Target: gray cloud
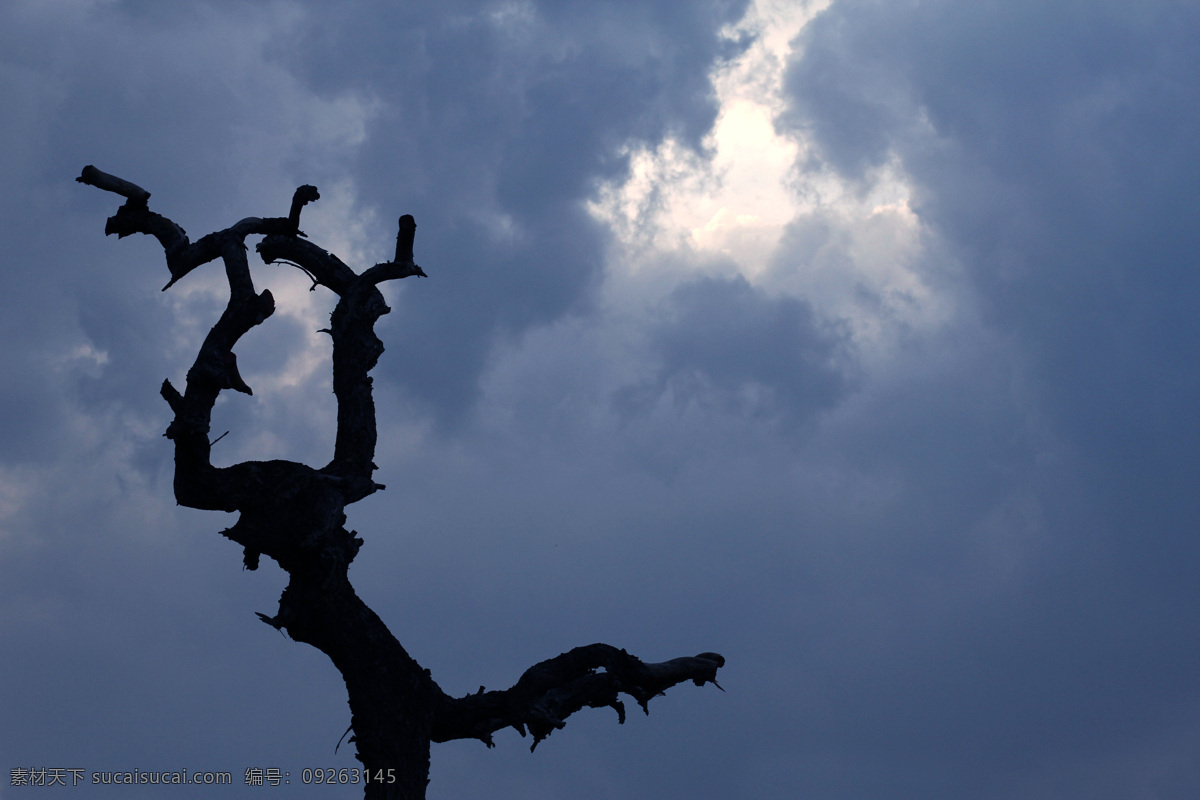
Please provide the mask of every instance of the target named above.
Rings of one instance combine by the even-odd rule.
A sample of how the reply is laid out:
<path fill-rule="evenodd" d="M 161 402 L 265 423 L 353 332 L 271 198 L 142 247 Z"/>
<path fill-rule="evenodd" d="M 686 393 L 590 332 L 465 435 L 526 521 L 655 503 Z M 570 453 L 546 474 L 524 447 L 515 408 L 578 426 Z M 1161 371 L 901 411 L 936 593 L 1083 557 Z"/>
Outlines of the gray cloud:
<path fill-rule="evenodd" d="M 226 769 L 252 766 L 354 765 L 332 746 L 349 720 L 339 677 L 325 659 L 263 627 L 251 612 L 273 610 L 283 578 L 273 565 L 242 574 L 238 550 L 216 534 L 230 519 L 174 507 L 160 380 L 179 380 L 215 307 L 200 273 L 163 296 L 163 259 L 154 242 L 102 238 L 114 200 L 71 181 L 87 162 L 145 184 L 153 205 L 199 235 L 249 214 L 281 213 L 295 184 L 320 184 L 323 200 L 305 211 L 305 230 L 349 260 L 386 257 L 400 212 L 418 217 L 417 258 L 433 277 L 401 286 L 379 331 L 388 350 L 376 372 L 383 492 L 351 510 L 366 544 L 353 569 L 357 589 L 450 692 L 510 684 L 531 662 L 594 639 L 654 658 L 713 648 L 729 656 L 724 693 L 683 688 L 618 729 L 610 713 L 579 717 L 531 754 L 516 734 L 435 749 L 431 797 L 1187 797 L 1196 785 L 1195 660 L 1195 289 L 1196 13 L 1187 5 L 892 3 L 838 0 L 804 31 L 786 81 L 792 104 L 779 129 L 816 139 L 810 162 L 861 189 L 888 163 L 911 185 L 922 240 L 897 258 L 953 309 L 936 323 L 909 324 L 904 297 L 865 285 L 848 222 L 829 210 L 799 216 L 759 278 L 729 278 L 729 265 L 682 252 L 632 278 L 612 263 L 611 235 L 582 208 L 600 183 L 626 174 L 625 145 L 676 136 L 696 146 L 715 119 L 708 70 L 743 45 L 717 35 L 743 4 L 340 4 L 336 13 L 302 3 L 5 7 L 0 23 L 4 248 L 0 458 L 0 643 L 7 655 L 0 750 L 14 765 Z M 319 462 L 328 455 L 328 365 L 288 385 L 283 365 L 303 354 L 310 319 L 280 312 L 238 352 L 257 394 L 222 404 L 220 455 L 280 454 Z M 855 284 L 884 341 L 874 356 L 823 293 L 821 278 Z M 275 272 L 256 266 L 256 277 L 284 299 L 304 294 Z"/>
<path fill-rule="evenodd" d="M 600 180 L 621 175 L 626 167 L 622 148 L 631 141 L 655 142 L 671 132 L 696 146 L 717 112 L 707 73 L 716 60 L 734 52 L 716 33 L 721 24 L 737 20 L 744 3 L 630 4 L 583 9 L 554 3 L 470 3 L 423 11 L 369 2 L 335 19 L 315 18 L 290 62 L 321 91 L 352 89 L 383 99 L 387 108 L 373 123 L 355 175 L 363 199 L 380 207 L 411 211 L 419 219 L 418 254 L 441 286 L 424 286 L 404 293 L 386 327 L 394 340 L 414 344 L 393 351 L 385 379 L 398 381 L 429 408 L 441 424 L 459 423 L 478 395 L 478 381 L 496 335 L 513 335 L 587 306 L 601 274 L 605 235 L 581 207 Z"/>
<path fill-rule="evenodd" d="M 1196 66 L 1188 34 L 1200 20 L 1190 8 L 1167 3 L 1134 15 L 1114 8 L 1084 10 L 1075 6 L 1017 6 L 998 19 L 984 9 L 966 13 L 952 4 L 932 4 L 890 20 L 866 17 L 863 5 L 847 4 L 830 15 L 858 37 L 852 44 L 822 37 L 823 24 L 812 27 L 807 57 L 792 69 L 793 92 L 812 103 L 811 85 L 823 86 L 807 61 L 854 60 L 858 70 L 886 73 L 901 82 L 934 129 L 922 139 L 890 125 L 891 144 L 919 184 L 922 215 L 948 240 L 967 269 L 990 321 L 1017 334 L 1038 377 L 1037 389 L 1075 445 L 1094 455 L 1119 485 L 1156 493 L 1140 476 L 1194 472 L 1190 446 L 1196 434 L 1189 409 L 1199 389 L 1190 366 L 1200 354 L 1200 340 L 1190 302 L 1200 286 L 1188 265 L 1195 259 L 1194 205 L 1189 188 L 1195 177 L 1195 93 L 1190 80 Z M 895 24 L 912 33 L 897 37 Z M 810 111 L 823 115 L 820 101 Z"/>
<path fill-rule="evenodd" d="M 680 284 L 662 304 L 662 320 L 649 333 L 651 347 L 661 364 L 653 381 L 639 386 L 629 386 L 619 391 L 615 400 L 628 414 L 654 404 L 667 393 L 676 407 L 713 402 L 736 415 L 783 417 L 791 424 L 801 423 L 815 412 L 830 407 L 845 391 L 846 378 L 838 371 L 837 354 L 840 338 L 836 331 L 821 330 L 807 304 L 790 297 L 770 298 L 739 276 L 731 279 L 704 277 Z"/>
<path fill-rule="evenodd" d="M 957 258 L 989 326 L 1013 339 L 1026 390 L 1052 431 L 1077 457 L 1078 493 L 1069 499 L 1038 492 L 1056 510 L 1046 534 L 1075 561 L 1058 562 L 1030 589 L 1041 602 L 1013 612 L 1031 630 L 1047 630 L 988 657 L 1000 663 L 1016 658 L 1006 672 L 1012 686 L 1056 707 L 1051 727 L 1061 739 L 1060 763 L 1039 765 L 1033 752 L 1025 755 L 1028 783 L 995 793 L 1000 797 L 1061 781 L 1070 795 L 1113 796 L 1154 784 L 1138 747 L 1174 749 L 1196 733 L 1176 728 L 1168 711 L 1194 693 L 1194 682 L 1180 671 L 1175 637 L 1147 631 L 1191 625 L 1183 609 L 1195 605 L 1194 587 L 1172 565 L 1194 561 L 1196 509 L 1182 476 L 1197 474 L 1194 364 L 1200 344 L 1189 299 L 1196 295 L 1194 256 L 1195 103 L 1195 9 L 1165 2 L 1133 11 L 1115 6 L 1013 4 L 1003 8 L 952 3 L 896 4 L 838 3 L 804 32 L 804 54 L 789 69 L 793 130 L 811 132 L 829 162 L 853 175 L 897 157 L 916 187 L 916 209 Z M 1067 763 L 1082 758 L 1122 788 L 1092 785 Z M 1163 785 L 1179 787 L 1188 771 L 1169 766 Z M 1028 735 L 1035 722 L 1024 718 L 1013 729 Z M 1040 693 L 1054 686 L 1058 704 Z"/>

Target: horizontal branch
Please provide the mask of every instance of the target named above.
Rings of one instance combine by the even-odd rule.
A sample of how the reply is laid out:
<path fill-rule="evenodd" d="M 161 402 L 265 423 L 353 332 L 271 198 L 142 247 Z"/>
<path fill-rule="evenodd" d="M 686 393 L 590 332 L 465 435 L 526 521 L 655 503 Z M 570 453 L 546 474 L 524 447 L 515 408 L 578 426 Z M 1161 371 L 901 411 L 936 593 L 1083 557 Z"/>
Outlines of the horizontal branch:
<path fill-rule="evenodd" d="M 124 196 L 128 199 L 106 223 L 105 235 L 115 234 L 120 238 L 137 233 L 154 236 L 163 247 L 171 280 L 163 287 L 165 291 L 194 269 L 223 255 L 223 244 L 230 237 L 242 240 L 251 235 L 298 235 L 299 208 L 316 192 L 312 187 L 300 187 L 292 203 L 296 225 L 288 218 L 245 218 L 227 229 L 209 234 L 192 244 L 183 228 L 168 218 L 149 210 L 146 203 L 151 194 L 137 185 L 87 165 L 76 181 Z M 303 190 L 312 189 L 312 193 Z"/>
<path fill-rule="evenodd" d="M 326 287 L 340 296 L 344 295 L 350 286 L 358 277 L 353 270 L 333 254 L 310 242 L 288 235 L 274 235 L 263 239 L 256 248 L 264 263 L 288 262 L 304 271 L 315 283 Z"/>
<path fill-rule="evenodd" d="M 508 690 L 485 692 L 481 686 L 480 693 L 446 701 L 434 720 L 433 741 L 440 742 L 474 737 L 493 747 L 491 733 L 510 726 L 524 736 L 527 728 L 534 738 L 531 750 L 554 730 L 564 728 L 567 717 L 585 707 L 611 707 L 617 711 L 620 724 L 625 720 L 624 706 L 617 695 L 626 694 L 633 697 L 648 715 L 648 701 L 673 686 L 689 680 L 700 686 L 710 682 L 718 686 L 715 673 L 726 661 L 717 653 L 705 653 L 658 663 L 645 663 L 625 651 L 606 644 L 599 643 L 577 648 L 533 666 Z"/>
<path fill-rule="evenodd" d="M 102 171 L 91 165 L 87 165 L 83 169 L 80 176 L 76 181 L 118 194 L 125 197 L 132 202 L 145 206 L 151 193 L 137 185 L 125 180 Z"/>

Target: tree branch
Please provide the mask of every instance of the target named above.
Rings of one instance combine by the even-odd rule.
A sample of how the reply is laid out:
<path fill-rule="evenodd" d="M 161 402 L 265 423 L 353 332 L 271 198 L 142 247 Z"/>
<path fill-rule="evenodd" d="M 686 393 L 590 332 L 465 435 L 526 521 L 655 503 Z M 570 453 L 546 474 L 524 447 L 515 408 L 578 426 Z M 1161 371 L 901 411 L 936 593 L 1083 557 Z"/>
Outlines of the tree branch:
<path fill-rule="evenodd" d="M 416 226 L 414 218 L 410 215 L 399 217 L 395 256 L 394 261 L 378 263 L 364 272 L 362 279 L 375 285 L 387 280 L 398 279 L 413 276 L 428 277 L 414 261 L 413 248 Z"/>
<path fill-rule="evenodd" d="M 301 211 L 304 205 L 320 198 L 319 192 L 315 186 L 306 184 L 298 187 L 293 197 L 289 215 L 289 222 L 296 235 L 304 235 L 299 228 L 299 220 Z"/>
<path fill-rule="evenodd" d="M 297 234 L 288 218 L 246 218 L 225 230 L 210 234 L 191 244 L 184 229 L 169 219 L 148 210 L 147 203 L 150 193 L 141 187 L 88 165 L 76 181 L 124 196 L 128 199 L 106 223 L 105 235 L 117 234 L 119 239 L 135 233 L 153 235 L 163 247 L 171 278 L 162 290 L 169 288 L 192 270 L 221 256 L 223 239 L 231 235 L 242 242 L 248 235 Z"/>
<path fill-rule="evenodd" d="M 510 726 L 524 736 L 527 728 L 533 737 L 532 750 L 554 730 L 564 728 L 567 717 L 585 707 L 611 707 L 617 711 L 620 724 L 625 720 L 624 706 L 617 696 L 622 693 L 632 696 L 648 715 L 648 700 L 689 679 L 699 686 L 710 682 L 718 686 L 715 673 L 726 662 L 720 654 L 710 653 L 647 664 L 623 650 L 599 643 L 577 648 L 531 667 L 511 689 L 485 692 L 449 700 L 439 709 L 434 723 L 433 741 L 440 742 L 474 737 L 493 747 L 491 733 Z"/>
<path fill-rule="evenodd" d="M 256 248 L 263 261 L 268 264 L 283 261 L 291 262 L 307 273 L 319 284 L 324 286 L 340 296 L 344 295 L 351 285 L 358 277 L 352 269 L 335 256 L 312 243 L 292 236 L 272 235 L 262 240 Z"/>
<path fill-rule="evenodd" d="M 76 181 L 124 196 L 131 202 L 145 207 L 151 193 L 137 185 L 102 171 L 91 165 L 86 165 L 83 169 L 80 176 Z"/>

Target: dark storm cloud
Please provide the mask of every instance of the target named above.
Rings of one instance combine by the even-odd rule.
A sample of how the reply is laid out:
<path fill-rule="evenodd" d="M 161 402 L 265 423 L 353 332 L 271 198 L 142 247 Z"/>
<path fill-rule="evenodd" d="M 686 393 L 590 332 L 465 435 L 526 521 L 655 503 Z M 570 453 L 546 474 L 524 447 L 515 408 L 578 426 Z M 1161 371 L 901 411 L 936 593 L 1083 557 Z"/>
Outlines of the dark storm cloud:
<path fill-rule="evenodd" d="M 1194 311 L 1200 298 L 1200 273 L 1195 269 L 1200 233 L 1193 223 L 1200 206 L 1192 189 L 1200 175 L 1200 162 L 1193 156 L 1200 141 L 1200 91 L 1194 78 L 1200 69 L 1200 15 L 1191 4 L 1163 3 L 1139 7 L 1018 4 L 999 14 L 933 2 L 890 18 L 868 4 L 843 4 L 807 32 L 807 56 L 792 69 L 790 85 L 809 115 L 835 118 L 841 106 L 864 102 L 852 82 L 838 90 L 820 77 L 851 61 L 857 73 L 888 76 L 934 129 L 923 138 L 900 126 L 884 126 L 882 133 L 918 183 L 921 214 L 956 248 L 992 321 L 1019 334 L 1051 410 L 1076 446 L 1097 457 L 1118 483 L 1143 495 L 1151 508 L 1182 508 L 1186 487 L 1170 476 L 1196 474 L 1197 419 L 1192 409 L 1199 394 L 1200 326 Z M 838 159 L 879 160 L 878 149 L 862 148 Z M 820 141 L 831 152 L 847 146 L 821 134 Z"/>
<path fill-rule="evenodd" d="M 478 397 L 478 381 L 497 334 L 512 336 L 588 305 L 601 274 L 606 235 L 581 207 L 599 181 L 620 175 L 626 165 L 623 148 L 633 142 L 654 143 L 671 133 L 696 146 L 717 113 L 708 74 L 717 60 L 734 52 L 717 30 L 740 16 L 744 3 L 628 3 L 579 7 L 568 3 L 449 3 L 436 8 L 360 2 L 352 13 L 316 11 L 300 47 L 281 56 L 321 92 L 350 87 L 383 100 L 386 108 L 372 125 L 355 174 L 361 197 L 378 208 L 415 213 L 419 227 L 417 255 L 434 279 L 404 292 L 384 327 L 394 342 L 380 379 L 398 381 L 432 410 L 440 424 L 457 423 Z"/>
<path fill-rule="evenodd" d="M 1154 785 L 1152 750 L 1174 751 L 1197 736 L 1195 720 L 1180 728 L 1171 711 L 1195 696 L 1194 662 L 1195 634 L 1196 582 L 1179 566 L 1200 558 L 1200 505 L 1194 500 L 1200 438 L 1195 410 L 1200 399 L 1200 329 L 1194 309 L 1200 297 L 1196 186 L 1200 140 L 1200 15 L 1193 4 L 1012 3 L 1008 4 L 842 2 L 834 5 L 805 31 L 786 83 L 794 103 L 787 127 L 813 135 L 824 158 L 854 179 L 894 158 L 914 183 L 914 209 L 959 260 L 989 327 L 1012 339 L 1026 397 L 1043 410 L 1046 427 L 1073 453 L 1076 491 L 1063 497 L 1035 489 L 1051 515 L 1046 533 L 1064 555 L 1027 590 L 1032 604 L 1013 607 L 1006 621 L 980 622 L 1006 645 L 988 652 L 1005 680 L 978 678 L 978 692 L 997 686 L 1022 702 L 986 711 L 1012 738 L 1048 724 L 1050 756 L 1013 751 L 1003 763 L 1017 779 L 995 797 L 1061 781 L 1073 792 L 1113 798 Z M 1165 768 L 1163 796 L 1180 796 L 1187 772 L 1177 762 Z M 1109 788 L 1087 779 L 1073 762 L 1110 777 Z M 998 750 L 978 767 L 1000 771 Z M 1037 714 L 1031 702 L 1047 703 L 1054 713 Z M 1014 623 L 1029 634 L 1004 633 Z"/>
<path fill-rule="evenodd" d="M 1188 426 L 1188 415 L 1172 403 L 1198 390 L 1186 367 L 1200 354 L 1200 330 L 1190 313 L 1200 289 L 1193 258 L 1200 235 L 1191 223 L 1198 205 L 1189 189 L 1200 173 L 1195 153 L 1200 117 L 1196 76 L 1200 53 L 1194 42 L 1200 16 L 1191 4 L 1160 3 L 1134 8 L 1072 4 L 1015 4 L 1000 12 L 945 3 L 900 4 L 889 14 L 870 2 L 840 4 L 805 32 L 805 57 L 793 66 L 789 81 L 800 114 L 820 122 L 812 127 L 823 149 L 840 165 L 879 163 L 894 152 L 917 182 L 919 212 L 952 242 L 977 285 L 986 310 L 1022 334 L 1047 375 L 1064 423 L 1074 426 L 1081 441 L 1114 442 L 1111 421 L 1119 419 L 1158 440 L 1139 400 L 1157 395 L 1163 417 Z M 894 105 L 907 106 L 906 119 L 924 115 L 932 129 L 924 134 L 905 124 L 887 122 L 881 110 L 870 129 L 879 144 L 859 145 L 822 127 L 863 103 L 879 109 L 874 86 L 887 81 Z"/>
<path fill-rule="evenodd" d="M 661 319 L 648 333 L 652 356 L 661 361 L 656 378 L 649 384 L 623 388 L 616 396 L 617 405 L 629 414 L 654 404 L 668 391 L 673 404 L 681 408 L 691 402 L 712 403 L 737 415 L 782 417 L 790 426 L 804 421 L 814 412 L 831 406 L 845 391 L 846 378 L 838 370 L 837 356 L 841 338 L 836 331 L 820 329 L 808 304 L 791 297 L 770 298 L 739 276 L 729 279 L 703 277 L 679 285 L 662 304 Z"/>

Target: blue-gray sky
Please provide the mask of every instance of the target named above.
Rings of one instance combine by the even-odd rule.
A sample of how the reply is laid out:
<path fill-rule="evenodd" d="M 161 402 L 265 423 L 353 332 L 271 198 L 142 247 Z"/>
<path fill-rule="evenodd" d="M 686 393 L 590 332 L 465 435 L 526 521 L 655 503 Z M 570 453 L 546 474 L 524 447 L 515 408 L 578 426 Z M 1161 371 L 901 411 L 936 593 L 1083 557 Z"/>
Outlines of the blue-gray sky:
<path fill-rule="evenodd" d="M 358 269 L 388 257 L 400 213 L 417 217 L 416 259 L 432 277 L 391 289 L 376 380 L 382 492 L 350 509 L 350 524 L 365 540 L 351 580 L 406 647 L 451 694 L 510 685 L 535 661 L 599 640 L 655 661 L 714 649 L 728 657 L 720 691 L 680 686 L 620 727 L 609 710 L 582 712 L 531 754 L 519 735 L 434 746 L 430 798 L 781 798 L 978 800 L 1192 798 L 1200 789 L 1200 313 L 1200 7 L 1188 2 L 873 0 L 714 2 L 301 2 L 163 4 L 115 0 L 15 0 L 0 8 L 1 352 L 0 412 L 0 799 L 49 792 L 9 786 L 13 767 L 233 771 L 232 797 L 286 791 L 240 785 L 247 766 L 290 770 L 293 796 L 356 796 L 295 786 L 303 767 L 356 767 L 349 749 L 332 750 L 350 718 L 340 678 L 323 654 L 279 636 L 253 615 L 274 610 L 286 576 L 272 564 L 242 573 L 240 550 L 218 534 L 232 518 L 175 506 L 162 378 L 180 381 L 223 301 L 220 269 L 198 271 L 164 294 L 167 271 L 156 241 L 103 237 L 118 198 L 72 181 L 89 162 L 151 190 L 151 206 L 198 236 L 247 216 L 283 215 L 297 184 L 321 187 L 302 227 Z M 223 397 L 214 421 L 218 461 L 284 457 L 324 464 L 333 439 L 327 340 L 315 333 L 333 304 L 284 267 L 255 266 L 256 281 L 273 290 L 281 310 L 237 348 L 253 397 Z M 83 797 L 129 796 L 91 785 L 59 791 Z"/>

